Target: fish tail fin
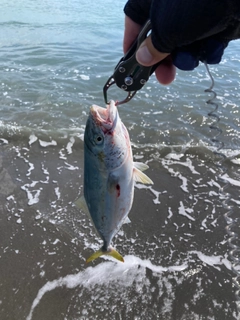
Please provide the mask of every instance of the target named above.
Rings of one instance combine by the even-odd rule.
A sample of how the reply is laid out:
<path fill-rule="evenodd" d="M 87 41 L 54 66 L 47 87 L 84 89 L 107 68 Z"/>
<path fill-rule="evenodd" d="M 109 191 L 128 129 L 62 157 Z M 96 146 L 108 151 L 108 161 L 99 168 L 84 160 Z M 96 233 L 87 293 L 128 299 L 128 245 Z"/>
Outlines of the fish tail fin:
<path fill-rule="evenodd" d="M 120 253 L 116 250 L 114 248 L 110 247 L 107 251 L 102 248 L 95 252 L 87 259 L 86 258 L 86 263 L 88 263 L 94 260 L 103 255 L 107 255 L 111 256 L 116 259 L 122 262 L 124 262 L 124 260 Z"/>
<path fill-rule="evenodd" d="M 111 247 L 109 252 L 107 252 L 107 255 L 109 255 L 118 260 L 122 262 L 124 262 L 124 258 L 122 256 L 118 251 Z"/>

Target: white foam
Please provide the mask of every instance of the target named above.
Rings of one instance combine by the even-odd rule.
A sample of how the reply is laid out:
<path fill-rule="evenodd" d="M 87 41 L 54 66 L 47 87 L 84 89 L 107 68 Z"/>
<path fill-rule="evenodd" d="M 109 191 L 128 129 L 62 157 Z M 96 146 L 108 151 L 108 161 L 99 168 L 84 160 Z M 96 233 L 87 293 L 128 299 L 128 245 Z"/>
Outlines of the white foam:
<path fill-rule="evenodd" d="M 55 190 L 55 194 L 56 194 L 58 201 L 60 198 L 61 194 L 59 190 L 59 187 L 57 187 L 53 190 Z"/>
<path fill-rule="evenodd" d="M 0 138 L 0 141 L 4 142 L 2 143 L 4 144 L 8 144 L 9 143 L 8 140 L 4 139 L 5 138 Z"/>
<path fill-rule="evenodd" d="M 112 282 L 116 282 L 123 287 L 130 287 L 134 284 L 143 282 L 143 280 L 146 276 L 146 269 L 149 269 L 156 274 L 160 274 L 164 272 L 180 272 L 184 270 L 188 267 L 188 263 L 166 267 L 158 266 L 153 264 L 148 260 L 144 260 L 132 255 L 124 256 L 125 261 L 124 263 L 108 261 L 102 263 L 94 267 L 90 267 L 76 274 L 68 275 L 52 281 L 47 282 L 38 292 L 38 293 L 32 304 L 29 314 L 25 320 L 31 320 L 33 315 L 34 310 L 45 294 L 59 287 L 64 287 L 71 289 L 81 286 L 90 288 L 96 285 L 100 285 L 102 284 L 107 285 Z M 106 257 L 107 260 L 111 259 Z"/>
<path fill-rule="evenodd" d="M 54 240 L 56 241 L 53 242 L 53 246 L 54 245 L 58 243 L 61 242 L 58 238 Z"/>
<path fill-rule="evenodd" d="M 63 151 L 65 150 L 63 149 L 62 148 L 59 152 L 59 156 L 60 154 L 59 158 L 64 160 L 68 159 L 67 158 Z"/>
<path fill-rule="evenodd" d="M 28 161 L 29 168 L 27 173 L 26 176 L 30 176 L 31 175 L 31 171 L 34 170 L 34 164 L 29 162 Z"/>
<path fill-rule="evenodd" d="M 74 137 L 70 137 L 70 140 L 67 145 L 66 148 L 68 154 L 72 154 L 72 147 L 75 141 Z"/>
<path fill-rule="evenodd" d="M 154 199 L 153 198 L 153 203 L 155 204 L 159 204 L 162 202 L 159 201 L 159 197 L 161 193 L 162 192 L 157 191 L 151 187 L 150 188 L 151 192 L 157 197 Z"/>
<path fill-rule="evenodd" d="M 214 267 L 217 269 L 219 269 L 215 266 L 220 265 L 224 265 L 227 269 L 232 270 L 232 265 L 230 261 L 224 257 L 219 255 L 220 256 L 208 256 L 199 251 L 191 251 L 188 253 L 192 253 L 197 254 L 198 258 L 203 262 L 210 266 Z"/>
<path fill-rule="evenodd" d="M 28 205 L 32 205 L 38 203 L 39 201 L 39 196 L 42 189 L 41 188 L 37 190 L 31 190 L 31 191 L 28 189 L 35 187 L 36 185 L 39 181 L 34 181 L 30 184 L 26 184 L 22 186 L 21 185 L 21 189 L 25 191 L 27 194 L 28 201 Z"/>
<path fill-rule="evenodd" d="M 181 181 L 182 179 L 182 185 L 180 187 L 184 192 L 189 193 L 187 186 L 188 186 L 187 179 L 188 178 L 186 178 L 180 174 L 179 173 L 178 177 Z"/>
<path fill-rule="evenodd" d="M 44 184 L 48 184 L 49 182 L 49 176 L 47 176 L 45 182 L 44 180 L 40 180 L 40 182 Z"/>
<path fill-rule="evenodd" d="M 35 220 L 37 220 L 41 219 L 42 215 L 42 213 L 38 210 L 36 210 L 37 214 L 35 217 Z"/>
<path fill-rule="evenodd" d="M 236 203 L 236 204 L 240 205 L 240 201 L 239 201 L 235 199 L 231 199 L 231 201 Z"/>
<path fill-rule="evenodd" d="M 178 171 L 174 171 L 174 169 L 173 168 L 169 168 L 169 166 L 167 165 L 177 164 L 175 163 L 179 164 L 183 164 L 179 162 L 175 162 L 163 160 L 162 162 L 163 166 L 167 169 L 172 176 L 175 177 L 179 178 L 182 182 L 181 188 L 184 192 L 189 193 L 188 189 L 187 178 L 186 178 L 179 173 Z"/>
<path fill-rule="evenodd" d="M 84 74 L 80 74 L 81 79 L 86 81 L 90 79 L 90 77 L 89 76 Z"/>
<path fill-rule="evenodd" d="M 38 140 L 38 138 L 33 134 L 32 133 L 29 137 L 29 146 L 33 145 L 32 144 Z"/>
<path fill-rule="evenodd" d="M 171 159 L 178 160 L 178 161 L 185 155 L 183 153 L 179 154 L 174 153 L 170 153 L 166 155 L 165 158 L 167 159 Z"/>
<path fill-rule="evenodd" d="M 55 146 L 57 145 L 57 142 L 55 140 L 49 141 L 51 142 L 44 141 L 39 139 L 39 143 L 42 147 Z"/>
<path fill-rule="evenodd" d="M 207 220 L 207 218 L 206 218 L 201 222 L 203 223 L 201 223 L 203 228 L 208 229 L 206 224 Z"/>
<path fill-rule="evenodd" d="M 156 115 L 157 114 L 163 114 L 163 111 L 154 111 L 156 112 L 152 112 L 152 114 Z"/>
<path fill-rule="evenodd" d="M 235 158 L 237 159 L 232 159 L 231 162 L 235 164 L 240 165 L 240 158 Z"/>
<path fill-rule="evenodd" d="M 66 162 L 63 163 L 67 166 L 65 168 L 72 171 L 74 170 L 78 170 L 80 168 L 78 166 L 74 166 Z"/>
<path fill-rule="evenodd" d="M 217 217 L 215 220 L 211 222 L 211 225 L 214 227 L 218 226 L 217 225 L 217 219 L 218 221 Z"/>
<path fill-rule="evenodd" d="M 183 166 L 189 168 L 193 175 L 194 174 L 199 175 L 201 174 L 197 171 L 196 170 L 192 163 L 191 159 L 187 158 L 186 161 L 183 162 L 181 161 L 180 160 L 184 155 L 185 154 L 181 154 L 169 153 L 165 158 L 170 160 L 167 160 L 163 159 L 163 163 L 164 167 L 168 169 L 167 165 L 173 165 L 175 164 Z M 173 161 L 176 160 L 178 160 L 179 161 Z M 172 160 L 173 158 L 174 160 Z"/>
<path fill-rule="evenodd" d="M 134 157 L 133 155 L 134 159 L 139 160 L 139 159 L 143 159 L 145 157 L 142 155 L 134 155 Z"/>
<path fill-rule="evenodd" d="M 231 178 L 226 174 L 222 175 L 221 178 L 225 180 L 231 184 L 231 185 L 238 186 L 239 188 L 240 184 L 240 181 L 238 180 L 233 179 Z"/>
<path fill-rule="evenodd" d="M 178 213 L 181 215 L 186 216 L 189 220 L 194 221 L 195 221 L 195 218 L 188 214 L 193 212 L 193 209 L 189 208 L 185 208 L 183 203 L 184 202 L 180 201 L 180 205 L 178 209 Z"/>
<path fill-rule="evenodd" d="M 153 203 L 156 204 L 160 204 L 161 202 L 159 200 L 159 196 L 160 196 L 162 192 L 160 192 L 154 189 L 153 188 L 152 186 L 148 186 L 140 183 L 135 183 L 135 187 L 138 189 L 147 189 L 151 191 L 156 198 L 154 200 L 153 198 Z"/>
<path fill-rule="evenodd" d="M 169 220 L 173 215 L 172 210 L 169 206 L 168 209 L 169 215 L 167 217 Z"/>
<path fill-rule="evenodd" d="M 6 198 L 8 201 L 11 200 L 15 202 L 16 203 L 15 199 L 13 195 L 11 195 Z"/>

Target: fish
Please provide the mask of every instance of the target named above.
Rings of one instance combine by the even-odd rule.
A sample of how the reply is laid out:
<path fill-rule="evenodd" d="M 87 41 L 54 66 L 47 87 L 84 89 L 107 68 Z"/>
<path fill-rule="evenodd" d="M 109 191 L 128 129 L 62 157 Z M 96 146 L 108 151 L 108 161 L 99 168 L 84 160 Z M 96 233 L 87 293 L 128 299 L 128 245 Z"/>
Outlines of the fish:
<path fill-rule="evenodd" d="M 85 129 L 84 138 L 84 195 L 75 202 L 76 206 L 89 213 L 96 230 L 103 241 L 103 245 L 98 251 L 93 253 L 86 261 L 88 263 L 103 255 L 109 255 L 118 260 L 124 262 L 122 255 L 116 250 L 111 245 L 112 240 L 128 217 L 130 211 L 132 206 L 134 194 L 134 185 L 135 181 L 145 184 L 153 184 L 152 180 L 142 172 L 148 168 L 148 165 L 138 162 L 133 162 L 133 158 L 129 134 L 119 115 L 115 102 L 112 99 L 106 108 L 95 105 L 91 106 Z"/>

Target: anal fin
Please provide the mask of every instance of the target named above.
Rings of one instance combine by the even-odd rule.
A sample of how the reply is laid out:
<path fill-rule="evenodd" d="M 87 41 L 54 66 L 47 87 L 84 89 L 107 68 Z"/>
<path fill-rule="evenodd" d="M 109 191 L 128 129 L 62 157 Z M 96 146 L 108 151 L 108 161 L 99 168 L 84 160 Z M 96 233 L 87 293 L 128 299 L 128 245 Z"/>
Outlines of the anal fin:
<path fill-rule="evenodd" d="M 85 196 L 82 196 L 73 203 L 78 207 L 78 208 L 82 210 L 86 213 L 90 214 L 89 211 L 86 201 L 84 197 Z"/>

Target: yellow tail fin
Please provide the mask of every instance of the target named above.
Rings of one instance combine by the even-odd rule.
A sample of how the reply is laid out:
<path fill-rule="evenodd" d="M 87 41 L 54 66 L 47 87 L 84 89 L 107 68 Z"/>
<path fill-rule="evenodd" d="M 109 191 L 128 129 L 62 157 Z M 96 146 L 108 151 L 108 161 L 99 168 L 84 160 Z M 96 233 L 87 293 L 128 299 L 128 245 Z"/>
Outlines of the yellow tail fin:
<path fill-rule="evenodd" d="M 89 262 L 94 260 L 103 255 L 109 255 L 122 262 L 124 262 L 124 260 L 122 256 L 113 248 L 109 248 L 109 250 L 107 251 L 103 251 L 102 248 L 101 249 L 91 255 L 86 261 L 86 263 L 90 263 Z"/>

